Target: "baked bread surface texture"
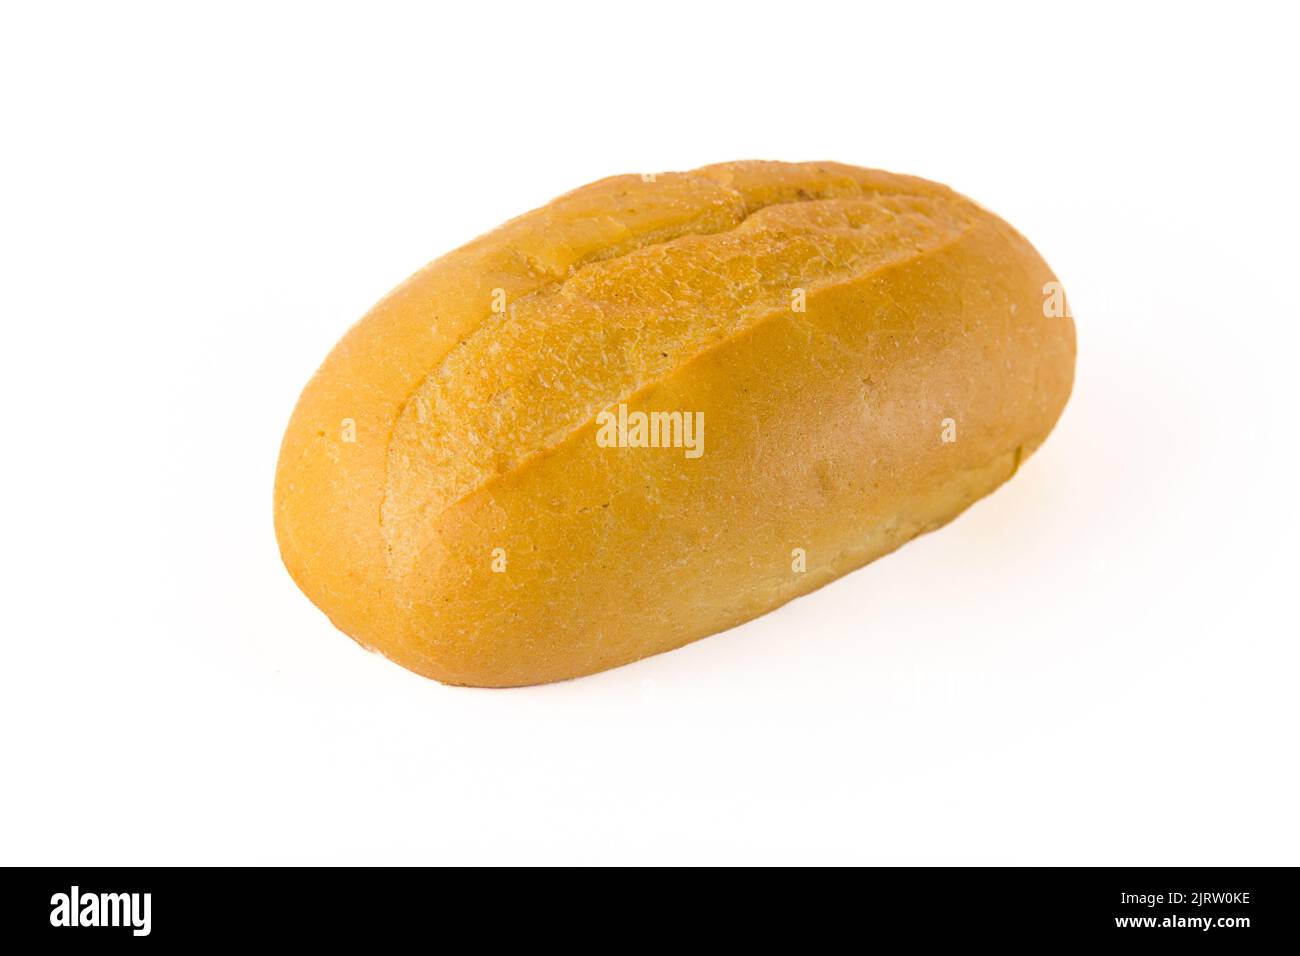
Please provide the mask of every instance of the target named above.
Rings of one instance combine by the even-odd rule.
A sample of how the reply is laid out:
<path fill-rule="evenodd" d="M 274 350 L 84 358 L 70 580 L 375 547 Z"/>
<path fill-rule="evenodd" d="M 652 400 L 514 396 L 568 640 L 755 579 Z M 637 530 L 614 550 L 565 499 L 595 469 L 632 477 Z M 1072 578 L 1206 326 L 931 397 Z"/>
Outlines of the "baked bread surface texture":
<path fill-rule="evenodd" d="M 274 521 L 284 562 L 297 584 L 347 635 L 417 672 L 456 685 L 511 686 L 565 679 L 634 661 L 739 624 L 851 571 L 946 521 L 1007 479 L 1048 434 L 1066 403 L 1073 380 L 1075 342 L 1072 318 L 1043 306 L 1055 277 L 1028 242 L 993 214 L 934 182 L 832 163 L 739 162 L 678 174 L 616 176 L 573 191 L 429 264 L 383 300 L 345 335 L 304 390 L 283 440 L 276 480 Z M 639 447 L 610 424 L 674 411 L 703 430 L 672 433 L 671 447 Z"/>

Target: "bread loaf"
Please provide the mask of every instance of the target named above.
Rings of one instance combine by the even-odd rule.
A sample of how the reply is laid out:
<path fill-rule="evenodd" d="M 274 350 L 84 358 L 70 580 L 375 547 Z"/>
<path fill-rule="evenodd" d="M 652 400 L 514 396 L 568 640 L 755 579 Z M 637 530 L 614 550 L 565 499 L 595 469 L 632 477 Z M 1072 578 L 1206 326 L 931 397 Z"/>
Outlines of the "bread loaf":
<path fill-rule="evenodd" d="M 420 674 L 464 686 L 526 685 L 589 674 L 674 648 L 755 617 L 857 568 L 950 519 L 1011 476 L 1054 426 L 1072 387 L 1076 338 L 1054 276 L 1027 241 L 995 216 L 945 187 L 924 180 L 832 163 L 738 162 L 677 174 L 615 176 L 580 188 L 432 262 L 391 293 L 345 335 L 304 390 L 284 437 L 276 478 L 275 525 L 285 565 L 302 590 L 347 635 Z"/>

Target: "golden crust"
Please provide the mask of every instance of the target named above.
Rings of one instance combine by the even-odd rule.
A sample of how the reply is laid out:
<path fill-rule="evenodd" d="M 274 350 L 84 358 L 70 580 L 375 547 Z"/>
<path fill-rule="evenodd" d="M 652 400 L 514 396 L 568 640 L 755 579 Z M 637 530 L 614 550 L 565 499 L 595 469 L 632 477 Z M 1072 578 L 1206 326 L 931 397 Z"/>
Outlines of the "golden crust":
<path fill-rule="evenodd" d="M 1007 478 L 1049 432 L 1069 396 L 1075 336 L 1070 318 L 1044 316 L 1043 287 L 1055 278 L 1029 244 L 1002 221 L 940 185 L 837 164 L 732 163 L 683 174 L 614 177 L 574 191 L 432 263 L 381 302 L 339 343 L 303 393 L 285 436 L 276 483 L 276 528 L 286 566 L 305 593 L 346 633 L 422 674 L 453 683 L 507 687 L 579 676 L 664 651 L 756 616 L 879 556 L 948 519 Z M 621 402 L 631 411 L 680 410 L 704 414 L 706 452 L 696 459 L 672 449 L 600 447 L 595 415 Z M 791 570 L 794 548 L 806 553 L 806 572 Z M 958 432 L 954 443 L 941 440 L 946 418 Z M 803 290 L 805 312 L 791 306 L 794 289 Z"/>

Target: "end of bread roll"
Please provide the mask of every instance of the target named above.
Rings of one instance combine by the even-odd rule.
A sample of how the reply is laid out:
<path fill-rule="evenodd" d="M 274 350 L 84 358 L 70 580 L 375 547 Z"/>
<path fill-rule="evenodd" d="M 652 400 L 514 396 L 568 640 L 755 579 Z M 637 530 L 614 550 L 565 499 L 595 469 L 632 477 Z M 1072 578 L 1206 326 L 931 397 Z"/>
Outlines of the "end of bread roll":
<path fill-rule="evenodd" d="M 923 180 L 832 163 L 741 162 L 652 177 L 618 176 L 578 189 L 434 261 L 385 298 L 341 340 L 303 392 L 284 438 L 276 479 L 274 520 L 285 565 L 302 590 L 346 634 L 417 672 L 455 685 L 512 686 L 577 677 L 659 653 L 745 621 L 845 574 L 946 522 L 1007 479 L 1048 435 L 1069 398 L 1076 336 L 1055 277 L 1028 242 L 999 218 L 946 188 Z M 662 447 L 641 447 L 625 423 L 649 420 L 665 427 Z"/>

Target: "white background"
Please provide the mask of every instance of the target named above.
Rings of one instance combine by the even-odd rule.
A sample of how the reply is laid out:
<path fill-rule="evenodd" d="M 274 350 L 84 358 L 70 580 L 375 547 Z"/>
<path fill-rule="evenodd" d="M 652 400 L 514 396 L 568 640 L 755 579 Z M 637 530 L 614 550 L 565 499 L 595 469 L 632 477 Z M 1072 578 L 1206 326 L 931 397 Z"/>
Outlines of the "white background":
<path fill-rule="evenodd" d="M 45 864 L 442 862 L 1300 864 L 1297 675 L 1297 270 L 1296 27 L 1285 5 L 1012 7 L 798 3 L 418 4 L 6 5 L 0 19 L 0 293 L 4 547 L 0 730 L 0 862 Z M 921 175 L 950 184 L 1002 215 L 1033 240 L 1067 285 L 1080 339 L 1076 391 L 1055 433 L 1013 481 L 940 532 L 742 628 L 598 677 L 512 692 L 444 688 L 358 649 L 299 593 L 279 563 L 270 498 L 279 440 L 298 392 L 337 337 L 385 292 L 425 262 L 557 194 L 602 176 L 749 158 L 829 159 Z"/>

